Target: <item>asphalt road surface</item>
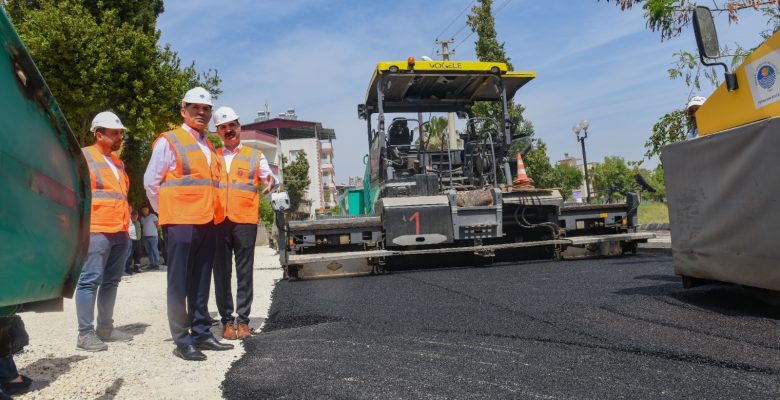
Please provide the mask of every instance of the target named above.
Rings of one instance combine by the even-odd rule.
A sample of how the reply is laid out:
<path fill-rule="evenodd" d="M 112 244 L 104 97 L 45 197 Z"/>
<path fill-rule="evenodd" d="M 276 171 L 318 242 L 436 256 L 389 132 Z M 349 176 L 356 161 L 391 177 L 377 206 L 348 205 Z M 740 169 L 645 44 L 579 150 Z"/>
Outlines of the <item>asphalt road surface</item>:
<path fill-rule="evenodd" d="M 381 276 L 278 283 L 264 332 L 246 342 L 247 354 L 233 365 L 222 387 L 227 398 L 440 399 L 462 398 L 629 399 L 685 398 L 780 399 L 780 310 L 759 302 L 737 285 L 713 285 L 684 290 L 672 270 L 670 253 L 643 253 L 623 258 L 560 262 L 538 261 L 480 267 L 433 269 L 398 272 Z"/>

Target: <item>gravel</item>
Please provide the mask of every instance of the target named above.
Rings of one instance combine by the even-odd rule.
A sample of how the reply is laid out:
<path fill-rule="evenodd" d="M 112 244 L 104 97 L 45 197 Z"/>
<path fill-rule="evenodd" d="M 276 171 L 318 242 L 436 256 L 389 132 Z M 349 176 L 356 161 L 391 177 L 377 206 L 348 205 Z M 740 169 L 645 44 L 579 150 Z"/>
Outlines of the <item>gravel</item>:
<path fill-rule="evenodd" d="M 131 342 L 108 343 L 108 351 L 90 353 L 76 349 L 77 324 L 73 299 L 66 299 L 63 313 L 24 313 L 22 316 L 30 336 L 30 345 L 14 359 L 22 373 L 31 377 L 34 381 L 31 392 L 14 397 L 20 399 L 138 399 L 222 398 L 221 384 L 229 367 L 245 353 L 244 346 L 232 341 L 237 347 L 231 351 L 207 352 L 208 360 L 204 362 L 186 362 L 173 356 L 174 345 L 168 328 L 166 308 L 166 275 L 164 267 L 161 271 L 152 271 L 123 277 L 119 286 L 114 318 L 116 327 L 135 336 Z M 267 246 L 256 247 L 255 258 L 254 289 L 255 297 L 251 316 L 254 327 L 260 327 L 267 316 L 273 287 L 282 276 L 277 257 Z M 209 310 L 216 316 L 216 309 L 212 292 Z"/>

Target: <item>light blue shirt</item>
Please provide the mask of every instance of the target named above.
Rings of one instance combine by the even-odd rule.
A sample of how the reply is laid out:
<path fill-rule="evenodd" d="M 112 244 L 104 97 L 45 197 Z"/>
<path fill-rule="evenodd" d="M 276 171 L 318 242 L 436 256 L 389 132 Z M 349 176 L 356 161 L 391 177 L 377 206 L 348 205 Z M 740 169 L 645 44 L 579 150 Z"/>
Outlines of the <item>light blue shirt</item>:
<path fill-rule="evenodd" d="M 158 217 L 154 214 L 151 213 L 147 216 L 141 216 L 140 220 L 142 225 L 142 236 L 151 236 L 158 237 L 158 232 L 157 227 L 155 223 L 158 221 Z"/>

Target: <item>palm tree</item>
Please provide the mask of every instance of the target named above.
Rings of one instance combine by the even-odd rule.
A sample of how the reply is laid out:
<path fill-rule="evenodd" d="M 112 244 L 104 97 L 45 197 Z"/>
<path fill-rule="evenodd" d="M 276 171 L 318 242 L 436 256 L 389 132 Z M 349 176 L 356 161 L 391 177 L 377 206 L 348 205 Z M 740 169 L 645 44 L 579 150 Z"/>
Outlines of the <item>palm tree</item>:
<path fill-rule="evenodd" d="M 443 142 L 448 125 L 448 120 L 444 117 L 432 117 L 423 127 L 425 134 L 425 147 L 429 150 L 438 150 L 446 148 L 446 144 Z M 419 138 L 417 142 L 419 145 Z"/>

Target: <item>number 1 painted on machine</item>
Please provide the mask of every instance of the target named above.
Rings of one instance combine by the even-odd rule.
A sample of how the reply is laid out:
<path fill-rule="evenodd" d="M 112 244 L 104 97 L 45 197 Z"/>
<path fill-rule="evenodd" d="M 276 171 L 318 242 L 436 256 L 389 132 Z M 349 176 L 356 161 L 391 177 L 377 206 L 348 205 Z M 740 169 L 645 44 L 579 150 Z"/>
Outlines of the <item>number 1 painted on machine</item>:
<path fill-rule="evenodd" d="M 409 221 L 410 221 L 414 220 L 415 222 L 416 233 L 414 234 L 419 235 L 420 233 L 420 229 L 419 212 L 415 212 L 410 216 Z"/>

